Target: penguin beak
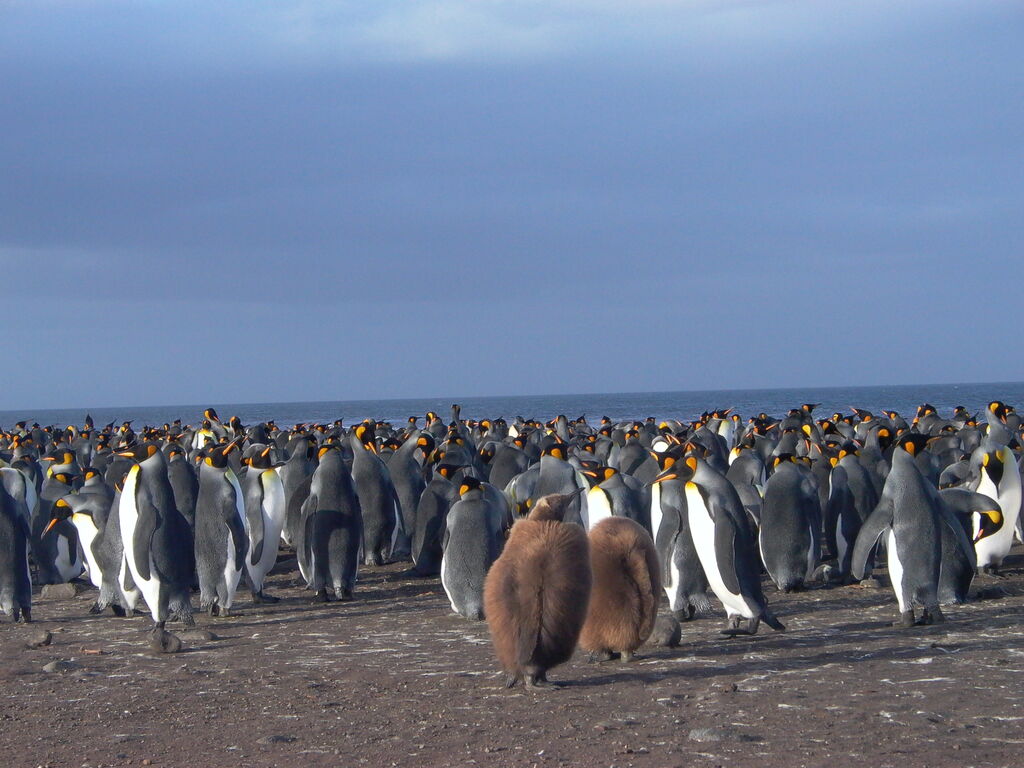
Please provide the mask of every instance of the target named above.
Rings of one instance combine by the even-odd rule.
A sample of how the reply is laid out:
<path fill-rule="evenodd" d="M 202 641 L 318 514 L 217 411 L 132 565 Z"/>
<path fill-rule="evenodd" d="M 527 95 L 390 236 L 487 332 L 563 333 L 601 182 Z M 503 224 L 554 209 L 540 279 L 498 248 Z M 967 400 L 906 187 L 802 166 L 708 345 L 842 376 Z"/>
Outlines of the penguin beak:
<path fill-rule="evenodd" d="M 59 518 L 53 518 L 48 524 L 44 530 L 42 536 L 48 534 L 55 526 L 59 522 Z"/>
<path fill-rule="evenodd" d="M 670 472 L 657 476 L 652 484 L 657 484 L 661 483 L 665 481 L 673 480 L 678 478 L 678 474 L 674 472 Z"/>

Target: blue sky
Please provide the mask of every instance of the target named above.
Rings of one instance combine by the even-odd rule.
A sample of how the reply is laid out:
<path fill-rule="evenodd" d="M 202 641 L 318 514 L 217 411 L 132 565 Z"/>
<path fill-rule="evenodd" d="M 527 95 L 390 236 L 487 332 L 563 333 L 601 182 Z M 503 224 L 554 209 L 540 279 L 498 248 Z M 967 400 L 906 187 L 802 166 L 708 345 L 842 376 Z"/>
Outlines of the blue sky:
<path fill-rule="evenodd" d="M 0 2 L 0 104 L 5 105 L 0 160 L 0 239 L 8 362 L 0 408 L 761 387 L 1024 379 L 1019 341 L 1024 249 L 1024 6 L 1017 2 L 672 2 L 429 0 L 421 2 L 32 2 Z"/>

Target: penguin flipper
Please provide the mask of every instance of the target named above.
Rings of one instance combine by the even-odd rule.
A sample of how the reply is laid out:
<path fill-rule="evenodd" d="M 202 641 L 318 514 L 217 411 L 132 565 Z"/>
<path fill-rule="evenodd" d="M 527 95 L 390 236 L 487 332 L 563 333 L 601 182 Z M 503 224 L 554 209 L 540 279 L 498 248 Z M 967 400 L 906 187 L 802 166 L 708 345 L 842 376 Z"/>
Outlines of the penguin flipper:
<path fill-rule="evenodd" d="M 136 493 L 137 510 L 138 514 L 132 538 L 134 561 L 140 577 L 144 581 L 149 581 L 151 577 L 151 549 L 158 522 L 157 511 L 144 493 Z"/>
<path fill-rule="evenodd" d="M 257 482 L 252 484 L 249 491 L 246 495 L 244 507 L 247 520 L 251 547 L 250 564 L 255 565 L 259 562 L 262 556 L 265 535 L 262 508 L 262 500 L 266 493 L 262 475 L 257 478 Z"/>
<path fill-rule="evenodd" d="M 855 542 L 851 559 L 851 572 L 855 579 L 860 580 L 870 571 L 869 562 L 872 558 L 877 543 L 885 531 L 891 527 L 893 520 L 893 505 L 891 500 L 887 498 L 882 498 L 874 510 L 863 523 L 859 531 Z"/>
<path fill-rule="evenodd" d="M 718 567 L 724 585 L 729 592 L 735 594 L 743 594 L 740 584 L 741 580 L 740 570 L 745 570 L 746 563 L 735 525 L 722 510 L 716 510 L 715 515 L 715 549 L 718 560 Z"/>
<path fill-rule="evenodd" d="M 244 566 L 245 552 L 247 540 L 244 525 L 234 508 L 229 508 L 225 515 L 225 520 L 234 548 L 234 552 L 235 570 L 241 570 Z"/>

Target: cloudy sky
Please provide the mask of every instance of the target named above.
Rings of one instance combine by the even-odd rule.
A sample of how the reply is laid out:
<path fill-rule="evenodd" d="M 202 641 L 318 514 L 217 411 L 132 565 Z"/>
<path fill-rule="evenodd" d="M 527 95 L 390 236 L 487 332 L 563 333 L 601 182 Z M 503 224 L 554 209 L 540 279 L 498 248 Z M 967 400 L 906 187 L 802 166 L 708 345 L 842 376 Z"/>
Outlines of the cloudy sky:
<path fill-rule="evenodd" d="M 1018 2 L 729 1 L 497 0 L 190 2 L 0 0 L 0 257 L 7 356 L 0 408 L 869 384 L 1024 380 L 1020 311 L 1024 303 L 1024 5 Z"/>

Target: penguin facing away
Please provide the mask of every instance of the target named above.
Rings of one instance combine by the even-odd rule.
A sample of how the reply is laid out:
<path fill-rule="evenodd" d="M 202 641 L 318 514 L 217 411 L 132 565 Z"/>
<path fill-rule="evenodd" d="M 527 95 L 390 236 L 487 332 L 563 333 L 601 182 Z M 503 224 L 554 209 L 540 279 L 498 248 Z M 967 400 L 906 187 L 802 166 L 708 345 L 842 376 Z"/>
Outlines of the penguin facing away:
<path fill-rule="evenodd" d="M 23 620 L 27 623 L 32 621 L 31 608 L 32 588 L 29 567 L 29 546 L 30 534 L 29 525 L 23 510 L 24 501 L 13 496 L 6 483 L 0 484 L 0 609 L 15 623 Z M 4 468 L 3 473 L 18 471 Z"/>
<path fill-rule="evenodd" d="M 893 453 L 891 465 L 878 505 L 862 526 L 855 542 L 851 564 L 854 577 L 861 580 L 869 570 L 869 561 L 880 538 L 885 535 L 890 578 L 900 611 L 900 627 L 943 622 L 944 618 L 939 604 L 938 591 L 941 563 L 941 504 L 937 492 L 922 475 L 913 458 L 919 446 L 915 438 L 926 439 L 919 434 L 904 438 Z M 914 607 L 922 608 L 922 617 L 915 622 Z"/>
<path fill-rule="evenodd" d="M 188 625 L 193 624 L 190 590 L 195 569 L 192 533 L 187 521 L 176 507 L 163 453 L 152 443 L 141 443 L 120 455 L 136 460 L 125 478 L 119 501 L 118 515 L 126 566 L 150 610 L 156 629 L 161 629 L 172 614 Z"/>
<path fill-rule="evenodd" d="M 245 517 L 244 498 L 238 480 L 228 464 L 228 457 L 237 447 L 236 441 L 223 446 L 208 447 L 200 471 L 195 517 L 195 556 L 200 589 L 200 608 L 215 616 L 228 616 L 244 565 L 245 552 L 248 544 L 243 521 Z"/>
<path fill-rule="evenodd" d="M 582 490 L 570 493 L 543 496 L 534 506 L 529 516 L 514 523 L 502 553 L 487 575 L 484 593 L 485 611 L 496 656 L 506 674 L 506 687 L 512 687 L 522 679 L 531 688 L 547 681 L 547 671 L 571 658 L 586 617 L 591 588 L 588 537 L 580 526 L 562 522 L 567 508 Z"/>
<path fill-rule="evenodd" d="M 447 514 L 440 574 L 442 584 L 454 612 L 471 619 L 480 620 L 484 618 L 483 592 L 486 574 L 500 553 L 503 511 L 486 498 L 480 481 L 475 478 L 466 477 L 459 489 L 459 500 L 452 505 Z"/>

